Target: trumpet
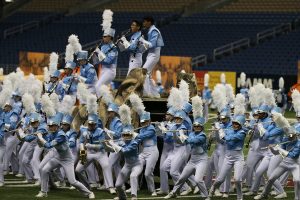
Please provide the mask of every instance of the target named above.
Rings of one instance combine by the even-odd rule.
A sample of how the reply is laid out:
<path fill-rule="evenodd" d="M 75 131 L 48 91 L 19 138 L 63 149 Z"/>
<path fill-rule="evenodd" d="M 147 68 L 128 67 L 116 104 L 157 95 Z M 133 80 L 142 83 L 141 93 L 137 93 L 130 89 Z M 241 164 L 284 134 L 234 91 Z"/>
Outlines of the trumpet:
<path fill-rule="evenodd" d="M 90 61 L 90 60 L 96 51 L 96 49 L 100 47 L 102 45 L 103 41 L 103 38 L 102 40 L 101 38 L 100 43 L 96 44 L 96 45 L 93 52 L 92 52 L 88 58 L 88 61 Z"/>
<path fill-rule="evenodd" d="M 87 152 L 84 148 L 84 150 L 80 150 L 79 153 L 79 159 L 82 165 L 83 164 L 84 165 L 87 161 Z"/>
<path fill-rule="evenodd" d="M 273 147 L 277 145 L 281 145 L 290 143 L 294 141 L 295 140 L 290 140 L 292 141 L 287 141 L 275 144 L 264 147 L 261 148 L 261 150 L 265 150 L 269 148 Z"/>

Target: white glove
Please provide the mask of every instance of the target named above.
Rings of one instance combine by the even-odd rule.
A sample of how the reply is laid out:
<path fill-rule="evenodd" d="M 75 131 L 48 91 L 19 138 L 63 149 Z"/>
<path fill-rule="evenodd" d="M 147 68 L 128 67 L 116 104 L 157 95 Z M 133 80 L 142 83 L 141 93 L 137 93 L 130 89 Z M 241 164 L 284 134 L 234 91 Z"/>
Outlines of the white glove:
<path fill-rule="evenodd" d="M 123 148 L 113 142 L 111 141 L 109 141 L 109 143 L 116 153 L 121 152 L 119 151 Z"/>
<path fill-rule="evenodd" d="M 133 132 L 132 134 L 132 136 L 133 134 L 132 139 L 135 139 L 137 137 L 138 133 L 137 132 Z"/>
<path fill-rule="evenodd" d="M 95 51 L 98 55 L 98 58 L 100 62 L 104 60 L 106 57 L 106 55 L 98 48 L 96 48 Z"/>
<path fill-rule="evenodd" d="M 215 124 L 214 125 L 217 130 L 221 129 L 220 128 L 220 123 L 219 122 L 215 122 Z"/>
<path fill-rule="evenodd" d="M 158 126 L 158 128 L 163 132 L 161 133 L 166 133 L 167 132 L 167 128 L 165 127 L 163 122 L 161 122 Z"/>
<path fill-rule="evenodd" d="M 10 124 L 6 124 L 6 122 L 4 126 L 5 131 L 9 131 L 11 125 Z"/>
<path fill-rule="evenodd" d="M 26 136 L 23 130 L 24 129 L 19 128 L 18 131 L 20 138 L 22 139 Z"/>
<path fill-rule="evenodd" d="M 259 133 L 261 137 L 265 134 L 266 130 L 263 126 L 262 123 L 258 123 L 257 126 Z"/>
<path fill-rule="evenodd" d="M 278 147 L 278 151 L 281 156 L 282 154 L 282 157 L 286 157 L 288 155 L 289 151 L 285 150 L 278 146 L 277 149 Z"/>
<path fill-rule="evenodd" d="M 138 47 L 140 52 L 142 52 L 142 53 L 148 50 L 150 46 L 151 43 L 147 41 L 142 37 L 140 37 L 139 42 L 139 46 Z"/>
<path fill-rule="evenodd" d="M 42 133 L 38 132 L 37 135 L 37 136 L 39 140 L 43 145 L 47 142 L 43 137 Z"/>
<path fill-rule="evenodd" d="M 96 149 L 100 148 L 100 145 L 98 144 L 92 144 L 88 143 L 85 145 L 87 149 Z"/>
<path fill-rule="evenodd" d="M 84 145 L 83 143 L 80 143 L 79 148 L 80 146 L 80 151 L 83 150 L 85 150 Z"/>
<path fill-rule="evenodd" d="M 130 44 L 124 36 L 122 38 L 121 36 L 120 42 L 117 43 L 119 44 L 117 44 L 121 52 L 122 52 L 129 48 Z"/>
<path fill-rule="evenodd" d="M 109 130 L 106 128 L 104 128 L 104 130 L 106 134 L 109 139 L 113 139 L 114 132 L 110 130 Z"/>
<path fill-rule="evenodd" d="M 219 136 L 222 140 L 225 136 L 225 133 L 223 129 L 221 129 L 217 132 L 219 132 Z"/>
<path fill-rule="evenodd" d="M 182 144 L 183 142 L 184 144 L 185 140 L 189 137 L 185 135 L 183 130 L 181 130 L 183 129 L 179 130 L 179 139 Z"/>

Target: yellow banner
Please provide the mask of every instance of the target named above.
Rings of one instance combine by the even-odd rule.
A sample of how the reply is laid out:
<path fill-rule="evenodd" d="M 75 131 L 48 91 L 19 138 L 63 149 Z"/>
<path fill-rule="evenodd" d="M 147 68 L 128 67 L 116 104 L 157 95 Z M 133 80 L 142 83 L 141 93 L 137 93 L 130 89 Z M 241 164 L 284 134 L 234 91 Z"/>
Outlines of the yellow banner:
<path fill-rule="evenodd" d="M 235 94 L 236 84 L 236 72 L 229 72 L 213 71 L 208 71 L 209 77 L 210 75 L 209 84 L 209 88 L 212 89 L 213 89 L 216 84 L 221 83 L 220 78 L 221 74 L 224 73 L 226 77 L 226 83 L 231 84 L 233 88 Z"/>
<path fill-rule="evenodd" d="M 35 75 L 42 75 L 43 73 L 43 68 L 49 65 L 49 60 L 50 54 L 48 53 L 30 52 L 19 52 L 19 64 L 20 68 L 24 71 L 24 74 L 27 75 L 31 73 Z"/>
<path fill-rule="evenodd" d="M 168 56 L 162 56 L 161 55 L 160 60 L 156 66 L 154 68 L 152 72 L 152 76 L 155 81 L 156 81 L 156 70 L 160 70 L 161 72 L 162 80 L 162 84 L 164 87 L 167 92 L 172 87 L 176 85 L 177 79 L 177 73 L 181 72 L 183 69 L 186 73 L 190 73 L 192 72 L 191 63 L 191 57 Z"/>

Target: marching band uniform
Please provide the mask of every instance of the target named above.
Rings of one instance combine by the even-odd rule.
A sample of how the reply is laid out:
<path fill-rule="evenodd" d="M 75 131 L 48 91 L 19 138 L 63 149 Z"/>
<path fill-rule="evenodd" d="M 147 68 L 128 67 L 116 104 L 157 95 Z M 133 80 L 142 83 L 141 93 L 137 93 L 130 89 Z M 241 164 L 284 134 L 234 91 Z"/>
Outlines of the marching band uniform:
<path fill-rule="evenodd" d="M 135 138 L 142 147 L 142 150 L 140 154 L 139 153 L 139 158 L 142 163 L 143 167 L 144 165 L 146 166 L 145 171 L 145 178 L 147 183 L 148 189 L 148 191 L 152 193 L 152 196 L 156 196 L 154 181 L 154 176 L 153 172 L 157 161 L 159 157 L 159 152 L 157 146 L 157 141 L 156 132 L 154 126 L 150 124 L 150 125 L 147 126 L 140 129 L 139 133 L 136 138 Z M 140 117 L 140 123 L 142 123 L 146 121 L 150 121 L 150 113 L 148 112 L 144 112 Z"/>
<path fill-rule="evenodd" d="M 74 98 L 76 98 L 76 97 L 78 82 L 75 81 L 75 76 L 71 74 L 72 75 L 66 76 L 62 79 L 63 96 L 68 95 L 69 95 Z M 76 63 L 70 61 L 66 63 L 65 68 L 65 69 L 69 69 L 74 70 L 76 66 Z"/>
<path fill-rule="evenodd" d="M 47 196 L 48 189 L 49 173 L 52 170 L 60 166 L 64 169 L 67 178 L 70 184 L 80 191 L 86 196 L 90 199 L 94 199 L 95 197 L 93 193 L 86 188 L 83 184 L 79 182 L 75 179 L 74 166 L 74 160 L 68 144 L 68 139 L 64 132 L 56 130 L 55 132 L 51 132 L 48 142 L 39 135 L 38 134 L 38 138 L 44 147 L 48 149 L 55 148 L 56 150 L 53 156 L 45 165 L 40 167 L 41 179 L 41 192 L 35 197 L 43 197 Z M 59 126 L 61 118 L 56 115 L 56 116 L 50 118 L 47 123 L 49 127 L 54 125 Z"/>
<path fill-rule="evenodd" d="M 138 31 L 131 36 L 130 41 L 130 45 L 127 50 L 130 52 L 129 65 L 129 67 L 127 75 L 128 75 L 131 70 L 133 69 L 142 67 L 142 52 L 140 52 L 138 47 L 140 36 L 141 38 L 141 31 Z"/>
<path fill-rule="evenodd" d="M 89 63 L 87 63 L 81 66 L 80 67 L 80 76 L 76 75 L 76 76 L 78 79 L 86 84 L 89 90 L 92 94 L 95 94 L 95 85 L 98 79 L 97 76 L 96 70 L 95 70 L 94 66 Z M 82 60 L 87 60 L 88 58 L 88 52 L 86 51 L 79 51 L 77 54 L 77 61 Z"/>
<path fill-rule="evenodd" d="M 79 180 L 83 183 L 88 186 L 87 180 L 86 179 L 82 174 L 85 169 L 90 165 L 93 160 L 97 161 L 101 166 L 102 167 L 105 184 L 107 188 L 111 191 L 109 192 L 114 193 L 113 189 L 113 185 L 112 172 L 109 163 L 108 156 L 104 149 L 103 145 L 101 143 L 105 138 L 105 134 L 102 128 L 97 128 L 94 130 L 89 130 L 85 127 L 81 127 L 80 130 L 81 134 L 80 141 L 80 149 L 84 149 L 84 147 L 87 148 L 87 159 L 86 163 L 82 164 L 83 163 L 79 162 L 76 168 L 76 173 L 78 176 Z M 88 118 L 88 122 L 97 124 L 98 118 L 99 117 L 95 114 L 90 114 Z"/>
<path fill-rule="evenodd" d="M 112 41 L 110 43 L 104 44 L 101 46 L 101 50 L 100 51 L 98 47 L 96 50 L 100 63 L 102 67 L 98 82 L 97 82 L 95 87 L 98 88 L 102 85 L 108 85 L 114 80 L 116 76 L 116 72 L 118 56 L 118 52 L 116 47 Z M 110 28 L 105 30 L 103 36 L 110 36 L 113 38 L 115 34 L 115 30 Z M 101 54 L 105 54 L 105 58 L 99 56 L 103 55 Z"/>

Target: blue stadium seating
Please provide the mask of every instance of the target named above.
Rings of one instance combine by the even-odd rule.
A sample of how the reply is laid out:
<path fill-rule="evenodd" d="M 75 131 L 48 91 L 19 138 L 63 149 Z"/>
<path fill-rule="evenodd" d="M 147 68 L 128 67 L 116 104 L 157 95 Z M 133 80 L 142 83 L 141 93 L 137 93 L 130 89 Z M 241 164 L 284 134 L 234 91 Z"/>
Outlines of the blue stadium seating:
<path fill-rule="evenodd" d="M 188 17 L 184 17 L 179 20 L 161 28 L 161 31 L 166 45 L 162 51 L 162 55 L 193 56 L 211 53 L 213 49 L 226 44 L 245 37 L 249 37 L 254 38 L 258 32 L 282 23 L 289 22 L 296 18 L 297 14 L 271 14 L 229 13 L 206 13 L 202 14 L 196 14 Z M 49 52 L 54 51 L 59 52 L 64 52 L 67 43 L 67 39 L 70 34 L 78 34 L 81 44 L 85 44 L 101 38 L 101 13 L 91 12 L 93 13 L 81 13 L 74 15 L 65 17 L 60 20 L 35 30 L 31 30 L 22 34 L 0 41 L 0 63 L 7 64 L 18 64 L 18 51 L 24 51 Z M 132 19 L 141 19 L 145 13 L 121 13 L 114 13 L 113 27 L 119 32 L 128 28 Z M 50 13 L 39 14 L 17 13 L 4 21 L 0 26 L 0 30 L 8 24 L 12 23 L 19 24 L 45 16 Z M 243 57 L 244 52 L 240 54 L 220 61 L 206 67 L 212 69 L 222 63 L 229 71 L 233 61 L 241 55 L 241 60 L 246 59 L 247 56 Z M 118 67 L 128 67 L 128 57 L 126 53 L 121 53 L 118 62 Z M 172 13 L 149 13 L 159 20 L 174 14 Z M 257 60 L 253 58 L 253 60 L 247 63 L 252 66 L 262 61 Z M 279 46 L 283 48 L 280 44 L 281 38 L 273 40 Z M 257 47 L 257 49 L 262 48 L 268 44 L 274 44 L 272 42 L 261 45 L 263 47 Z M 281 63 L 286 66 L 295 61 L 291 60 L 287 63 Z M 246 51 L 256 53 L 255 48 Z M 291 49 L 288 45 L 286 49 Z M 245 65 L 239 65 L 240 68 Z M 272 63 L 270 58 L 269 63 Z M 289 52 L 296 52 L 292 50 Z"/>

